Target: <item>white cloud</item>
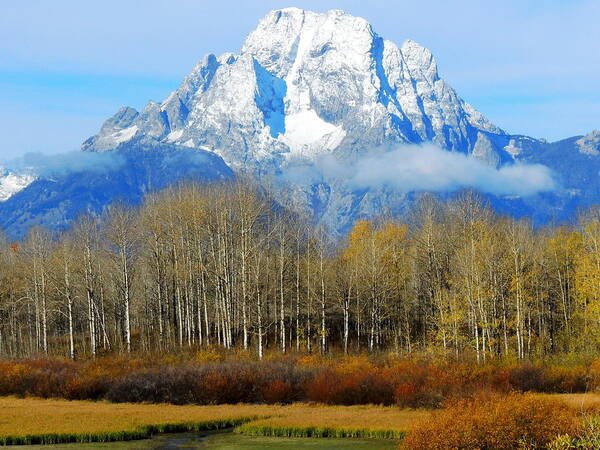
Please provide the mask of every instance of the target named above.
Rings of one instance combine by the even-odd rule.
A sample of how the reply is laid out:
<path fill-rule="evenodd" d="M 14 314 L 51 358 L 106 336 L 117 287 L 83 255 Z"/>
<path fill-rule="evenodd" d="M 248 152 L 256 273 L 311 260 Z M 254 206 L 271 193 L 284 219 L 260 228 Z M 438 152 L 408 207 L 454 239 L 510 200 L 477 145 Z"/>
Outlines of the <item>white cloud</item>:
<path fill-rule="evenodd" d="M 446 151 L 432 145 L 419 146 L 409 145 L 387 151 L 377 150 L 352 160 L 342 160 L 330 155 L 318 158 L 312 166 L 305 163 L 291 165 L 283 174 L 284 180 L 295 183 L 310 184 L 324 180 L 331 181 L 341 181 L 356 189 L 389 187 L 402 192 L 422 191 L 447 192 L 465 188 L 471 188 L 485 193 L 503 196 L 527 196 L 554 190 L 558 187 L 549 168 L 543 165 L 517 164 L 494 168 L 470 156 Z"/>
<path fill-rule="evenodd" d="M 125 161 L 121 155 L 113 152 L 97 153 L 77 151 L 51 155 L 46 155 L 38 153 L 27 153 L 20 158 L 7 162 L 6 166 L 15 171 L 21 173 L 31 173 L 37 176 L 52 177 L 58 177 L 73 173 L 88 171 L 99 172 L 106 172 L 117 169 L 123 165 Z"/>

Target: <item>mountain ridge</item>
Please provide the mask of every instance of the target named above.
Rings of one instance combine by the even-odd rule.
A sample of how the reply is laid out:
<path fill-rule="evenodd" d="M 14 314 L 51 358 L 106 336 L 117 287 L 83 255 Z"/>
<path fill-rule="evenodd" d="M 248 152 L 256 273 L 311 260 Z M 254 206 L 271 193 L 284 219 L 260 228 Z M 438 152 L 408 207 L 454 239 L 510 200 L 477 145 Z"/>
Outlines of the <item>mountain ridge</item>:
<path fill-rule="evenodd" d="M 509 197 L 489 196 L 501 211 L 541 217 L 548 214 L 568 218 L 578 206 L 590 204 L 600 198 L 600 186 L 598 182 L 600 133 L 568 138 L 557 143 L 507 133 L 466 102 L 440 77 L 436 60 L 428 49 L 409 39 L 400 46 L 379 36 L 366 20 L 337 10 L 321 13 L 288 8 L 268 13 L 247 37 L 239 54 L 207 55 L 199 61 L 177 89 L 161 102 L 150 102 L 140 111 L 124 106 L 103 124 L 99 132 L 82 143 L 82 150 L 92 153 L 123 152 L 143 146 L 148 152 L 173 147 L 211 153 L 235 172 L 241 171 L 286 184 L 286 199 L 336 230 L 344 231 L 358 218 L 375 215 L 384 206 L 396 212 L 405 208 L 410 193 L 381 187 L 355 188 L 344 181 L 344 174 L 324 175 L 315 183 L 300 181 L 289 187 L 289 172 L 300 167 L 315 167 L 328 156 L 357 165 L 383 147 L 399 151 L 411 145 L 424 146 L 432 144 L 449 152 L 467 155 L 483 165 L 498 169 L 517 164 L 540 164 L 551 168 L 562 189 L 544 196 L 543 202 L 534 195 L 512 203 Z"/>

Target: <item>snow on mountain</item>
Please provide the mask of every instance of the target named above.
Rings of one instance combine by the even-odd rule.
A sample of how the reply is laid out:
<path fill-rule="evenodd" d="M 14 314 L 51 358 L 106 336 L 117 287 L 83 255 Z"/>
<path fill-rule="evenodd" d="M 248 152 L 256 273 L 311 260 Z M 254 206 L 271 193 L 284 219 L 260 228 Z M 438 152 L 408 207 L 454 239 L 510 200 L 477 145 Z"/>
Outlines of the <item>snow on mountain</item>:
<path fill-rule="evenodd" d="M 139 117 L 139 113 L 134 109 L 129 107 L 121 107 L 115 115 L 104 123 L 99 133 L 85 141 L 82 145 L 82 149 L 86 150 L 92 148 L 96 151 L 100 152 L 113 149 L 120 144 L 131 140 L 137 132 L 138 127 L 131 124 Z"/>
<path fill-rule="evenodd" d="M 583 137 L 576 141 L 576 143 L 581 153 L 596 156 L 600 155 L 600 130 L 594 130 L 589 134 Z"/>
<path fill-rule="evenodd" d="M 486 139 L 486 134 L 503 135 L 502 131 L 460 98 L 452 88 L 439 77 L 436 63 L 430 51 L 410 39 L 400 47 L 376 34 L 368 22 L 340 11 L 332 11 L 321 14 L 294 8 L 270 12 L 248 36 L 239 55 L 206 56 L 176 90 L 161 104 L 150 102 L 140 114 L 130 108 L 123 108 L 104 124 L 99 134 L 86 141 L 82 147 L 87 150 L 104 151 L 139 137 L 143 139 L 209 149 L 221 155 L 231 167 L 263 168 L 265 164 L 279 167 L 291 158 L 311 159 L 324 152 L 364 151 L 389 142 L 412 143 L 431 141 L 449 150 L 472 153 L 476 146 L 487 148 L 474 154 L 493 164 L 509 156 L 490 153 L 506 153 Z"/>
<path fill-rule="evenodd" d="M 25 173 L 19 174 L 0 166 L 0 202 L 5 201 L 31 184 L 35 180 L 35 176 Z"/>

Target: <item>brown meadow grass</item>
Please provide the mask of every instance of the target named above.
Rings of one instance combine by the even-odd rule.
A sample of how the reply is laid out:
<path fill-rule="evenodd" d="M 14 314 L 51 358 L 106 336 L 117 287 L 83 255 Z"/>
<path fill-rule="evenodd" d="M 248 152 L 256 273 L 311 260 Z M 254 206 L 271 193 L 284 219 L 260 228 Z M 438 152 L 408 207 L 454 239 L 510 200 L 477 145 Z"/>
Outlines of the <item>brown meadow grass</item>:
<path fill-rule="evenodd" d="M 125 431 L 134 431 L 143 426 L 175 423 L 249 419 L 255 417 L 262 417 L 272 414 L 269 409 L 277 409 L 277 407 L 252 406 L 248 405 L 180 406 L 165 404 L 118 404 L 105 402 L 73 401 L 49 399 L 0 397 L 0 437 L 22 435 L 30 435 L 52 433 L 105 433 Z"/>
<path fill-rule="evenodd" d="M 600 394 L 596 393 L 582 393 L 580 394 L 545 394 L 543 396 L 564 402 L 569 406 L 579 411 L 595 413 L 596 414 L 600 413 Z"/>
<path fill-rule="evenodd" d="M 187 405 L 114 403 L 49 399 L 2 397 L 0 401 L 0 438 L 42 435 L 60 435 L 107 434 L 125 432 L 134 432 L 148 426 L 162 426 L 172 424 L 206 424 L 208 430 L 211 422 L 247 423 L 247 425 L 269 426 L 275 428 L 311 429 L 315 428 L 341 430 L 337 435 L 357 436 L 371 431 L 383 437 L 391 437 L 403 434 L 413 423 L 427 415 L 426 411 L 400 409 L 393 407 L 371 406 L 332 406 L 305 404 L 283 405 L 223 405 L 195 406 Z"/>
<path fill-rule="evenodd" d="M 349 406 L 345 407 L 337 406 L 295 404 L 283 408 L 281 413 L 268 418 L 255 420 L 241 425 L 235 430 L 244 434 L 266 436 L 301 437 L 356 437 L 379 438 L 402 438 L 415 423 L 425 419 L 431 414 L 429 410 L 403 409 L 396 407 L 386 407 L 365 405 Z"/>

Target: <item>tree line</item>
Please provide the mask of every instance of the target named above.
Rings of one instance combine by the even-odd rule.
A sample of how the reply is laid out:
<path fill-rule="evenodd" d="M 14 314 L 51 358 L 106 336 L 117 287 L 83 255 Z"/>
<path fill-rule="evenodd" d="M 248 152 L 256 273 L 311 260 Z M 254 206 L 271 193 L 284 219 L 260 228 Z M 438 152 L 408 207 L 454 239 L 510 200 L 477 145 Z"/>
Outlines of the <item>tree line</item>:
<path fill-rule="evenodd" d="M 527 221 L 497 215 L 474 193 L 466 191 L 447 203 L 425 194 L 402 220 L 388 217 L 358 221 L 347 235 L 339 238 L 289 208 L 281 207 L 265 192 L 245 180 L 232 183 L 177 186 L 147 197 L 139 209 L 114 204 L 102 218 L 83 217 L 59 237 L 40 227 L 32 228 L 23 242 L 0 241 L 0 354 L 4 357 L 24 357 L 35 354 L 52 354 L 78 358 L 113 352 L 162 352 L 192 347 L 242 348 L 256 353 L 261 359 L 267 349 L 289 352 L 364 352 L 391 351 L 402 353 L 441 350 L 458 356 L 471 355 L 479 361 L 508 356 L 524 359 L 571 351 L 597 351 L 600 331 L 600 208 L 596 207 L 581 215 L 575 225 L 536 229 Z"/>

